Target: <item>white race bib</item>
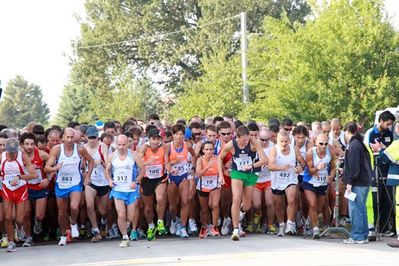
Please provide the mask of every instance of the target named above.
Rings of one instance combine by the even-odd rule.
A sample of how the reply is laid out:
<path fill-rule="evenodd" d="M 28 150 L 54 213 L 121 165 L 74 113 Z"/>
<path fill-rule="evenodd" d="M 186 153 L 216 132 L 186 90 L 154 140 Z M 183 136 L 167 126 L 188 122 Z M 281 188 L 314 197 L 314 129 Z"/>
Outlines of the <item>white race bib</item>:
<path fill-rule="evenodd" d="M 146 168 L 146 177 L 150 178 L 148 179 L 153 179 L 162 177 L 163 173 L 161 173 L 162 171 L 162 165 L 147 165 Z"/>
<path fill-rule="evenodd" d="M 234 158 L 234 161 L 237 167 L 237 170 L 240 171 L 244 171 L 243 168 L 244 167 L 248 165 L 252 165 L 252 158 L 250 156 L 246 155 L 247 156 L 237 157 L 239 158 Z"/>

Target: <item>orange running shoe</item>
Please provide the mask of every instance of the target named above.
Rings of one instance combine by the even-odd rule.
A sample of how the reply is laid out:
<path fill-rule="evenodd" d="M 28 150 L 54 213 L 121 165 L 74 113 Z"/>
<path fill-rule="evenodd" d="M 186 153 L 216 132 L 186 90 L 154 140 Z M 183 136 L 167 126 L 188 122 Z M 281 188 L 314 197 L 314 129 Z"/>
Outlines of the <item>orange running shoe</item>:
<path fill-rule="evenodd" d="M 204 238 L 207 237 L 207 228 L 205 228 L 201 227 L 199 235 L 200 238 Z"/>

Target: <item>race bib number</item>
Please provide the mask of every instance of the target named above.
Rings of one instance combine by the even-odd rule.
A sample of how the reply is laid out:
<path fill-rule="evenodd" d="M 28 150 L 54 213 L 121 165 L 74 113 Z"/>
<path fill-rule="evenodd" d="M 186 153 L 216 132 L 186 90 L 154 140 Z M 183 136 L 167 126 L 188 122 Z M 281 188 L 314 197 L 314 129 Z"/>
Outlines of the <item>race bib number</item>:
<path fill-rule="evenodd" d="M 210 191 L 216 188 L 217 188 L 218 184 L 218 176 L 203 176 L 201 182 L 202 190 L 206 191 Z"/>
<path fill-rule="evenodd" d="M 149 179 L 153 179 L 161 177 L 163 175 L 162 170 L 162 165 L 149 165 L 147 166 L 146 167 L 146 175 Z"/>
<path fill-rule="evenodd" d="M 324 170 L 319 171 L 319 177 L 313 177 L 313 183 L 312 181 L 313 186 L 317 187 L 322 186 L 328 185 L 327 184 L 327 179 L 328 173 L 326 169 L 322 169 Z"/>
<path fill-rule="evenodd" d="M 292 172 L 279 172 L 278 175 L 278 177 L 284 180 L 289 180 L 291 176 Z"/>
<path fill-rule="evenodd" d="M 131 182 L 130 178 L 129 178 L 131 175 L 132 174 L 131 171 L 117 171 L 119 172 L 114 175 L 114 183 L 117 185 L 121 186 L 125 186 L 129 184 L 129 182 Z"/>
<path fill-rule="evenodd" d="M 249 156 L 242 156 L 244 157 L 234 158 L 234 162 L 236 163 L 237 169 L 239 171 L 244 171 L 243 169 L 245 166 L 252 165 L 253 161 L 252 163 L 252 158 Z"/>
<path fill-rule="evenodd" d="M 181 176 L 187 173 L 188 171 L 188 166 L 187 162 L 180 162 L 176 164 L 172 167 L 177 171 L 177 176 Z"/>
<path fill-rule="evenodd" d="M 60 176 L 59 179 L 59 183 L 63 184 L 64 185 L 72 185 L 73 177 L 69 175 L 62 175 L 64 176 Z"/>

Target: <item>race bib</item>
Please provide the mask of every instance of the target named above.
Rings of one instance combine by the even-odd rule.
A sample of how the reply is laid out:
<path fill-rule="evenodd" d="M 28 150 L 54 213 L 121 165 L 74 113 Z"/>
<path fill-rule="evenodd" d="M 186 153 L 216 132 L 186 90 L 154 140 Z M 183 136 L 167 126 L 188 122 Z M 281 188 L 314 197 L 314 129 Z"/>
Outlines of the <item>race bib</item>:
<path fill-rule="evenodd" d="M 173 169 L 177 170 L 177 174 L 175 175 L 180 176 L 181 176 L 187 173 L 188 171 L 188 163 L 186 162 L 180 162 L 178 163 L 174 165 L 173 164 Z"/>
<path fill-rule="evenodd" d="M 131 181 L 130 176 L 131 178 L 131 171 L 126 171 L 120 170 L 119 172 L 114 175 L 113 179 L 114 183 L 118 186 L 124 186 L 128 185 Z"/>
<path fill-rule="evenodd" d="M 252 158 L 249 156 L 241 156 L 243 157 L 234 158 L 234 161 L 237 167 L 237 170 L 240 171 L 244 171 L 243 168 L 244 167 L 248 165 L 252 165 Z"/>
<path fill-rule="evenodd" d="M 163 173 L 162 172 L 162 165 L 147 165 L 146 168 L 146 177 L 150 178 L 148 179 L 153 179 L 157 178 L 162 177 Z"/>
<path fill-rule="evenodd" d="M 285 172 L 281 171 L 278 174 L 278 178 L 284 180 L 289 180 L 291 179 L 291 175 L 293 174 L 292 172 L 284 171 Z"/>
<path fill-rule="evenodd" d="M 68 187 L 72 186 L 73 177 L 72 174 L 68 175 L 67 173 L 63 173 L 63 174 L 58 176 L 58 182 L 61 187 Z"/>
<path fill-rule="evenodd" d="M 319 178 L 315 177 L 312 178 L 312 182 L 311 182 L 314 187 L 325 186 L 327 185 L 327 179 L 328 173 L 326 169 L 324 169 L 319 171 Z"/>
<path fill-rule="evenodd" d="M 202 188 L 209 191 L 214 189 L 217 188 L 218 184 L 218 176 L 203 176 L 202 179 Z"/>

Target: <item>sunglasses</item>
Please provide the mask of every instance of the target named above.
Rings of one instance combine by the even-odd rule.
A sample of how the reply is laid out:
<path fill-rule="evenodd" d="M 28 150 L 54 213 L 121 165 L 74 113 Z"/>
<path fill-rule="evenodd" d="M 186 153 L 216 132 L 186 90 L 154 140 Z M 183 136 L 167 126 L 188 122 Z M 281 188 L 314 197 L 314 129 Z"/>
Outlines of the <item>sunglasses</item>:
<path fill-rule="evenodd" d="M 293 129 L 291 128 L 284 128 L 285 131 L 291 131 Z"/>
<path fill-rule="evenodd" d="M 94 136 L 90 136 L 90 137 L 87 138 L 91 140 L 97 139 L 98 138 Z"/>
<path fill-rule="evenodd" d="M 327 146 L 329 144 L 327 143 L 317 143 L 322 146 Z"/>
<path fill-rule="evenodd" d="M 264 139 L 260 138 L 260 139 L 262 142 L 266 142 L 270 140 L 270 138 L 266 139 Z"/>
<path fill-rule="evenodd" d="M 220 132 L 221 135 L 226 136 L 228 136 L 232 133 L 228 132 L 230 133 L 226 133 Z"/>

